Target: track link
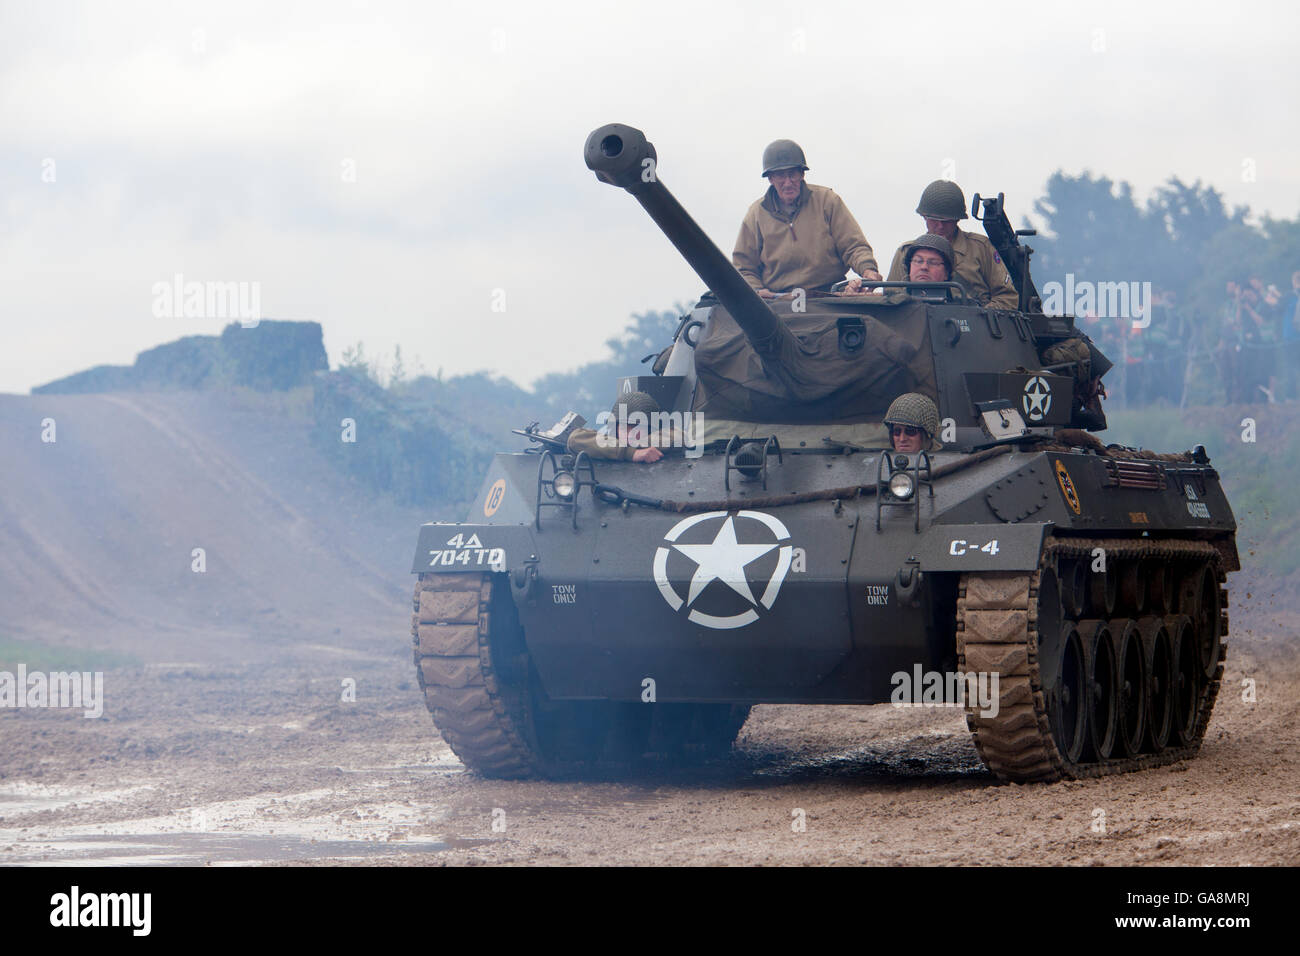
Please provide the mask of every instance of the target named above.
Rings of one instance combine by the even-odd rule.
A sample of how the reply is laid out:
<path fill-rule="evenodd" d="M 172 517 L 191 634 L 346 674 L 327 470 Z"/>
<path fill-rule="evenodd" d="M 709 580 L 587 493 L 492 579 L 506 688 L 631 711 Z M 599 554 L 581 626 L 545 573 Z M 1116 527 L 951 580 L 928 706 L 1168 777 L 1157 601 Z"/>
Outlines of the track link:
<path fill-rule="evenodd" d="M 490 634 L 493 581 L 490 574 L 421 574 L 415 586 L 412 633 L 419 683 L 437 729 L 462 762 L 486 776 L 504 778 L 526 777 L 538 771 L 534 756 L 523 735 L 522 707 L 500 682 L 491 654 Z"/>
<path fill-rule="evenodd" d="M 1167 747 L 1156 753 L 1077 763 L 1069 762 L 1060 752 L 1053 736 L 1038 660 L 1038 588 L 1042 570 L 1055 567 L 1061 558 L 1090 559 L 1094 548 L 1104 548 L 1108 561 L 1142 558 L 1160 561 L 1203 562 L 1219 583 L 1221 639 L 1228 634 L 1227 600 L 1221 554 L 1208 542 L 1183 541 L 1052 538 L 1047 541 L 1038 571 L 963 574 L 958 592 L 956 637 L 960 671 L 999 673 L 999 708 L 996 716 L 982 717 L 973 703 L 967 705 L 967 722 L 982 760 L 999 779 L 1010 782 L 1038 782 L 1096 777 L 1163 766 L 1193 757 L 1199 749 L 1219 690 L 1228 645 L 1221 641 L 1217 666 L 1211 679 L 1204 682 L 1198 703 L 1195 730 L 1189 744 Z"/>

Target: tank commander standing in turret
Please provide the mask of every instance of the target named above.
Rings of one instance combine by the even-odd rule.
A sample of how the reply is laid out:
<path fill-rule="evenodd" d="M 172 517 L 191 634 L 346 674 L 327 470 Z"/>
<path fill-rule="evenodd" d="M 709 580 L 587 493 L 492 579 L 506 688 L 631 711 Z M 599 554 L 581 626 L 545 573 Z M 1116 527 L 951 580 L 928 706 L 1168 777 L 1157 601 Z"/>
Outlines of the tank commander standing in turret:
<path fill-rule="evenodd" d="M 791 140 L 776 140 L 763 151 L 763 175 L 771 184 L 765 195 L 753 203 L 744 217 L 733 254 L 733 265 L 761 297 L 770 298 L 797 288 L 827 292 L 851 268 L 865 279 L 882 280 L 873 251 L 843 200 L 831 188 L 805 183 L 804 172 L 808 169 L 802 149 Z M 852 279 L 845 292 L 863 292 L 861 281 Z"/>
<path fill-rule="evenodd" d="M 930 183 L 924 190 L 916 211 L 924 218 L 927 232 L 940 236 L 952 245 L 954 264 L 949 275 L 962 283 L 971 297 L 981 305 L 996 309 L 1015 310 L 1020 298 L 1003 263 L 986 237 L 961 230 L 957 222 L 967 217 L 964 194 L 958 185 L 945 179 Z M 904 260 L 905 253 L 911 244 L 906 244 L 898 249 L 890 266 L 889 281 L 901 281 L 909 278 Z"/>

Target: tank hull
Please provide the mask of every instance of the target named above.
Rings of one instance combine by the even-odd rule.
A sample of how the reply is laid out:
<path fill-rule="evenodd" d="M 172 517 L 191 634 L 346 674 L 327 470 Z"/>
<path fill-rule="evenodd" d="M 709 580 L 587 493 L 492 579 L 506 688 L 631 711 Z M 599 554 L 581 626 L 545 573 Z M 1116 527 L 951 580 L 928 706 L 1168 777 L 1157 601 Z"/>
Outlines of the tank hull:
<path fill-rule="evenodd" d="M 1235 566 L 1234 519 L 1212 467 L 1187 463 L 1137 463 L 1158 488 L 1116 485 L 1112 460 L 1092 453 L 1005 451 L 933 481 L 933 497 L 921 491 L 918 509 L 896 504 L 878 509 L 875 495 L 805 498 L 875 483 L 876 455 L 787 454 L 769 465 L 766 490 L 731 476 L 732 491 L 725 490 L 721 456 L 661 461 L 652 466 L 615 462 L 596 463 L 597 480 L 648 500 L 673 499 L 662 508 L 608 505 L 581 490 L 577 508 L 537 508 L 537 455 L 497 455 L 472 512 L 481 521 L 423 526 L 412 570 L 430 574 L 477 574 L 487 569 L 507 575 L 527 648 L 546 693 L 554 699 L 636 701 L 652 679 L 658 701 L 760 703 L 880 703 L 894 698 L 899 674 L 951 671 L 956 664 L 956 597 L 962 574 L 1037 571 L 1049 536 L 1128 540 L 1163 538 L 1217 542 L 1229 567 Z M 971 456 L 938 452 L 931 462 L 935 471 L 971 460 Z"/>

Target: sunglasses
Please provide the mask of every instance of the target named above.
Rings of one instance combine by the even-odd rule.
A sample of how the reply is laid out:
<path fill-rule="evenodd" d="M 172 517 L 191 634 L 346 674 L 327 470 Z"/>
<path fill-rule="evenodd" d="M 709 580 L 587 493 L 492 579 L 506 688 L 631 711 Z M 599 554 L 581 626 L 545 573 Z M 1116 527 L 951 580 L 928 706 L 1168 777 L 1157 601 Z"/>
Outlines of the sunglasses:
<path fill-rule="evenodd" d="M 902 436 L 915 437 L 921 434 L 922 429 L 911 426 L 892 426 L 892 436 L 897 437 Z"/>

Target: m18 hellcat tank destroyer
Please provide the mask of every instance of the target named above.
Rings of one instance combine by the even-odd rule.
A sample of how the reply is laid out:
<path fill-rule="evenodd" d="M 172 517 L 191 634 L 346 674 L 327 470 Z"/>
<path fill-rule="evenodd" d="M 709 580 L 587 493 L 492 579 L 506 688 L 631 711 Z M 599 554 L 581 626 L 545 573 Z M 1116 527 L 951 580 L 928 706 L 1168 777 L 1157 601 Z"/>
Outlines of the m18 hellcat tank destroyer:
<path fill-rule="evenodd" d="M 1227 627 L 1225 574 L 1238 569 L 1233 513 L 1204 450 L 1162 455 L 1103 445 L 1100 378 L 1110 365 L 1066 317 L 1043 315 L 1023 248 L 996 198 L 972 204 L 1021 292 L 1019 311 L 992 311 L 968 300 L 956 283 L 884 284 L 870 295 L 794 295 L 763 301 L 663 186 L 653 146 L 636 129 L 614 124 L 591 133 L 584 156 L 597 178 L 633 194 L 710 290 L 680 325 L 661 373 L 622 380 L 617 391 L 649 393 L 688 444 L 650 465 L 570 453 L 562 432 L 527 431 L 540 447 L 494 458 L 467 523 L 422 525 L 415 556 L 414 645 L 420 686 L 440 732 L 468 767 L 489 776 L 555 775 L 600 765 L 725 752 L 757 703 L 963 705 L 978 753 L 998 779 L 1048 781 L 1148 768 L 1191 757 L 1201 744 L 1222 675 Z M 882 419 L 893 398 L 908 391 L 932 397 L 942 416 L 941 450 L 894 453 Z"/>

